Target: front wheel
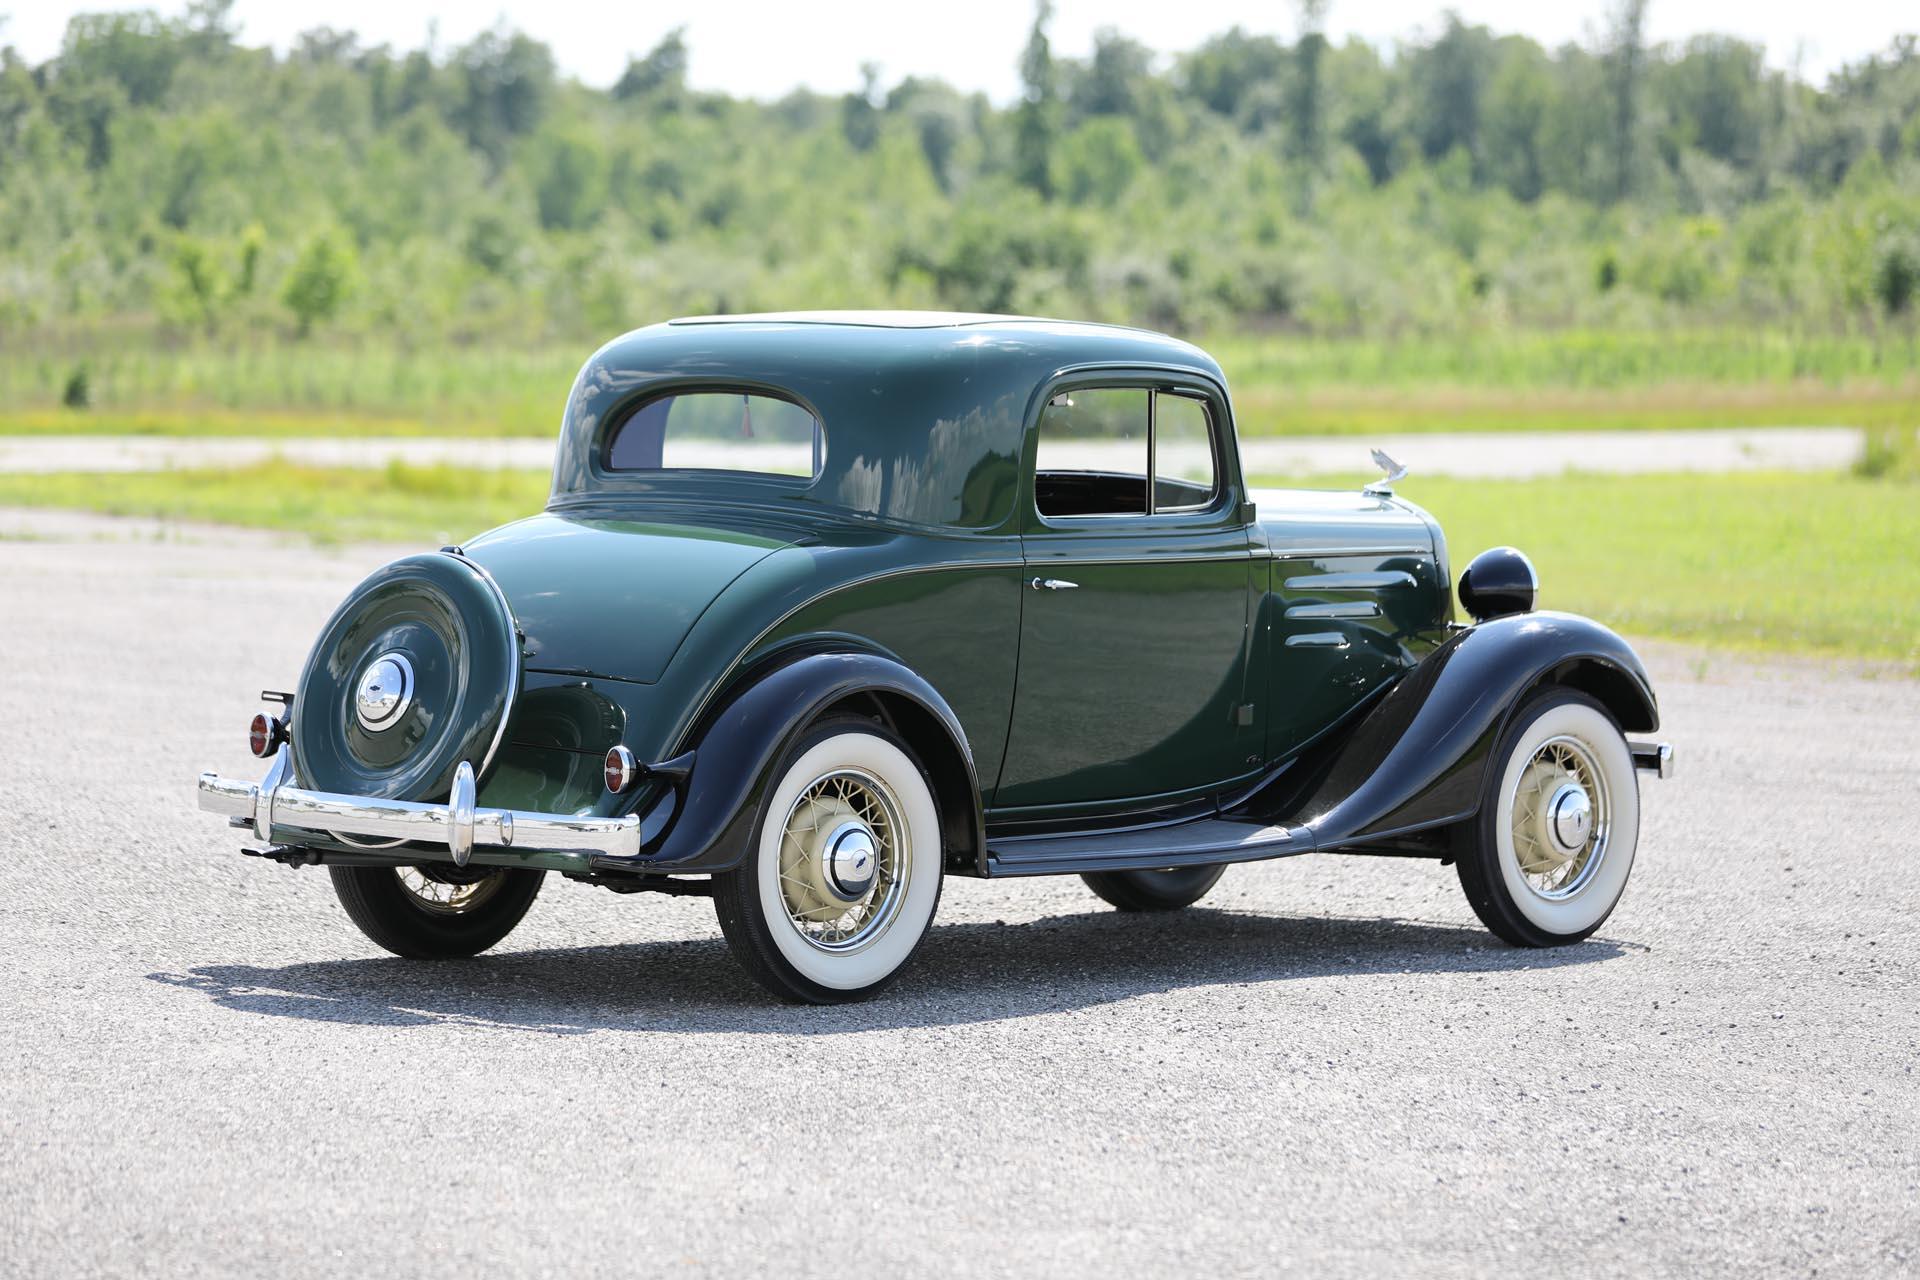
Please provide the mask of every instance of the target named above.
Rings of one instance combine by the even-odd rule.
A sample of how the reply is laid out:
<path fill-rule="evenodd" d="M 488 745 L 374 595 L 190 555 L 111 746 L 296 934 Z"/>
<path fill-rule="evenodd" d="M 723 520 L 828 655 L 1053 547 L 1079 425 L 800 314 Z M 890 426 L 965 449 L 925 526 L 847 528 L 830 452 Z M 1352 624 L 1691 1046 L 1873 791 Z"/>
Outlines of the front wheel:
<path fill-rule="evenodd" d="M 1224 864 L 1162 869 L 1082 873 L 1082 879 L 1097 896 L 1123 912 L 1161 912 L 1185 908 L 1205 896 L 1225 872 Z"/>
<path fill-rule="evenodd" d="M 904 743 L 872 721 L 838 717 L 808 730 L 788 753 L 763 806 L 752 843 L 740 868 L 714 877 L 715 911 L 727 942 L 739 962 L 768 991 L 789 1001 L 825 1004 L 861 999 L 883 988 L 905 964 L 928 930 L 940 895 L 943 866 L 938 809 L 928 779 Z"/>
<path fill-rule="evenodd" d="M 416 867 L 375 867 L 335 866 L 328 868 L 336 894 L 350 918 L 372 941 L 399 956 L 424 959 L 468 957 L 494 946 L 518 925 L 537 896 L 545 873 L 539 870 L 473 867 L 463 868 L 430 864 Z"/>
<path fill-rule="evenodd" d="M 1459 879 L 1476 914 L 1493 933 L 1515 946 L 1543 947 L 1584 940 L 1605 921 L 1623 894 L 1634 859 L 1639 829 L 1639 790 L 1631 753 L 1616 721 L 1594 698 L 1557 687 L 1538 694 L 1519 709 L 1492 756 L 1480 813 L 1467 827 L 1468 840 L 1458 859 Z"/>

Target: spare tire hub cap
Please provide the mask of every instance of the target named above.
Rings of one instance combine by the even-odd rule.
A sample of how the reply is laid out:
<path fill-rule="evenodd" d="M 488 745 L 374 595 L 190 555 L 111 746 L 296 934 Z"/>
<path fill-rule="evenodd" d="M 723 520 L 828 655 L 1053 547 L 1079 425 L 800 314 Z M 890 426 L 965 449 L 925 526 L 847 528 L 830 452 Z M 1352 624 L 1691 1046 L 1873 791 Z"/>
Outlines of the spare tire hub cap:
<path fill-rule="evenodd" d="M 410 702 L 413 688 L 413 671 L 405 655 L 395 651 L 376 658 L 362 672 L 355 692 L 355 712 L 361 726 L 371 732 L 383 731 L 399 721 Z"/>

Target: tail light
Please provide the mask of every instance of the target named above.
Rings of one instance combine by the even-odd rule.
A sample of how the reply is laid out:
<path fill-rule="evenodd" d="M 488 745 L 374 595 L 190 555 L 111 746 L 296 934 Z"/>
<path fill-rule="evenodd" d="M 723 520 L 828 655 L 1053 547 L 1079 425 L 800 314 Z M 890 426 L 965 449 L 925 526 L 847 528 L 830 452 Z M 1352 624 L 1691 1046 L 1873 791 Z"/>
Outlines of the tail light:
<path fill-rule="evenodd" d="M 635 757 L 629 749 L 622 745 L 616 745 L 607 752 L 604 764 L 604 779 L 606 788 L 610 793 L 619 794 L 629 790 L 638 777 L 639 769 Z"/>
<path fill-rule="evenodd" d="M 287 737 L 286 723 L 281 719 L 263 712 L 255 715 L 250 724 L 248 736 L 249 747 L 253 755 L 260 758 L 267 758 L 274 754 Z"/>

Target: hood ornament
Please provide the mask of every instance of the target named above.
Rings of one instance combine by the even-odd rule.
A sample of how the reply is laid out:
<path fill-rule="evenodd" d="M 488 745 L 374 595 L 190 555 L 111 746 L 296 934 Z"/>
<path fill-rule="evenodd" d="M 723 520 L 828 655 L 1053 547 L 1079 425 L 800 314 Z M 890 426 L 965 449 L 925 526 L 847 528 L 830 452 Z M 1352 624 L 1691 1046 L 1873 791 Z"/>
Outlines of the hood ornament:
<path fill-rule="evenodd" d="M 1383 479 L 1367 484 L 1361 492 L 1367 496 L 1390 497 L 1393 492 L 1392 485 L 1409 474 L 1409 468 L 1379 448 L 1372 448 L 1371 459 L 1384 473 Z"/>

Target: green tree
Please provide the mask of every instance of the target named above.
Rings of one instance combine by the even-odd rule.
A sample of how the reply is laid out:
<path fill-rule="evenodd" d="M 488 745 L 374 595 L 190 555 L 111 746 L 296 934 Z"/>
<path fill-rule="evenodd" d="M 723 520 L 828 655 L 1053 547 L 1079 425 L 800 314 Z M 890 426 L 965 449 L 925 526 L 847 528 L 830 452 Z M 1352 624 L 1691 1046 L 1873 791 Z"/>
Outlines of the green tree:
<path fill-rule="evenodd" d="M 1611 113 L 1613 166 L 1613 199 L 1624 200 L 1634 191 L 1642 86 L 1646 53 L 1644 26 L 1648 0 L 1616 0 L 1609 19 L 1606 59 Z"/>
<path fill-rule="evenodd" d="M 1300 27 L 1300 35 L 1294 50 L 1294 72 L 1286 98 L 1286 115 L 1288 150 L 1291 157 L 1317 170 L 1324 161 L 1325 139 L 1325 118 L 1323 64 L 1328 46 L 1323 30 L 1329 0 L 1294 0 Z"/>
<path fill-rule="evenodd" d="M 358 269 L 353 249 L 331 232 L 322 232 L 309 239 L 297 258 L 281 292 L 281 299 L 297 319 L 299 337 L 307 337 L 316 323 L 332 319 L 355 289 Z"/>
<path fill-rule="evenodd" d="M 1057 164 L 1065 194 L 1076 203 L 1115 204 L 1131 185 L 1146 162 L 1129 121 L 1123 117 L 1105 116 L 1088 121 L 1062 139 Z"/>
<path fill-rule="evenodd" d="M 862 83 L 858 90 L 843 97 L 841 112 L 841 125 L 843 136 L 855 150 L 863 152 L 871 150 L 878 141 L 880 133 L 880 115 L 876 102 L 880 70 L 877 64 L 865 61 L 860 68 Z"/>
<path fill-rule="evenodd" d="M 1035 16 L 1020 64 L 1023 93 L 1015 114 L 1015 177 L 1023 184 L 1047 199 L 1053 194 L 1052 166 L 1059 111 L 1056 77 L 1046 27 L 1052 16 L 1052 0 L 1037 0 Z"/>
<path fill-rule="evenodd" d="M 534 141 L 536 201 L 541 224 L 545 229 L 576 231 L 589 226 L 600 215 L 607 196 L 608 167 L 604 151 L 593 132 L 582 127 L 541 133 Z"/>
<path fill-rule="evenodd" d="M 545 117 L 554 91 L 555 69 L 548 47 L 520 33 L 496 29 L 483 32 L 456 51 L 453 61 L 460 77 L 461 91 L 452 122 L 475 147 L 502 165 L 510 143 L 535 131 Z"/>
<path fill-rule="evenodd" d="M 1493 37 L 1484 26 L 1467 26 L 1455 12 L 1447 13 L 1442 33 L 1433 43 L 1414 51 L 1407 68 L 1411 131 L 1425 156 L 1435 160 L 1459 148 L 1472 158 L 1477 166 L 1482 153 L 1481 129 L 1483 101 L 1495 60 Z"/>
<path fill-rule="evenodd" d="M 224 276 L 209 247 L 197 238 L 182 235 L 174 245 L 173 262 L 179 288 L 178 295 L 182 310 L 210 334 L 217 328 L 220 306 L 228 294 Z"/>
<path fill-rule="evenodd" d="M 656 97 L 677 98 L 685 92 L 689 57 L 684 26 L 677 26 L 667 33 L 646 56 L 638 59 L 630 58 L 623 74 L 613 87 L 612 94 L 616 100 Z"/>
<path fill-rule="evenodd" d="M 1536 200 L 1547 187 L 1545 132 L 1555 96 L 1552 64 L 1543 51 L 1530 40 L 1515 38 L 1502 41 L 1498 66 L 1488 86 L 1483 116 L 1487 176 L 1522 201 Z"/>

